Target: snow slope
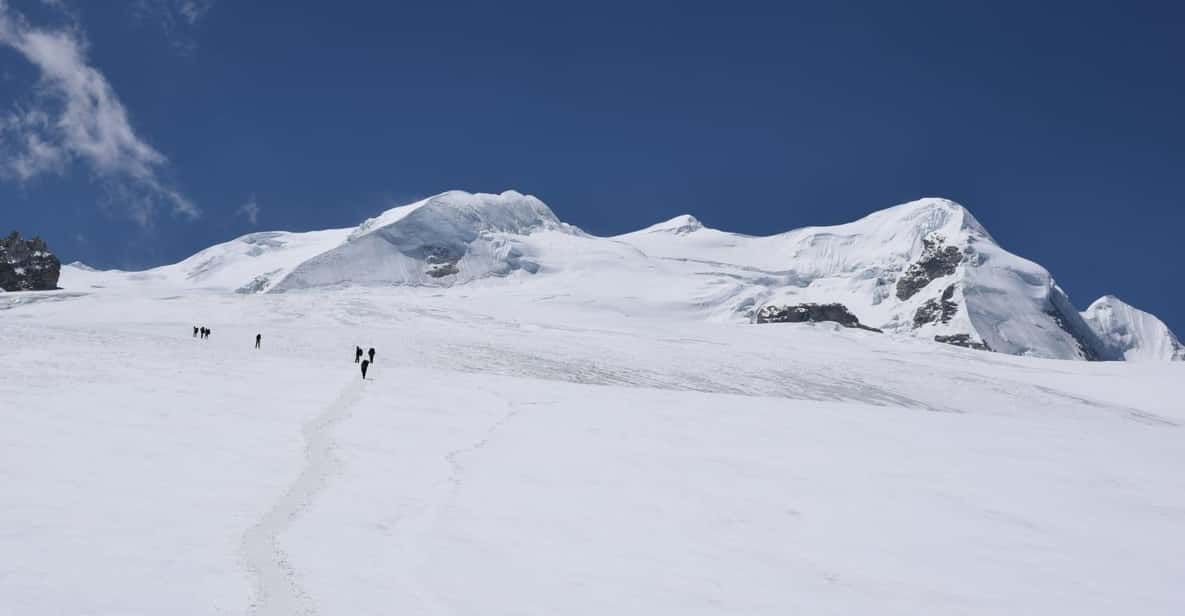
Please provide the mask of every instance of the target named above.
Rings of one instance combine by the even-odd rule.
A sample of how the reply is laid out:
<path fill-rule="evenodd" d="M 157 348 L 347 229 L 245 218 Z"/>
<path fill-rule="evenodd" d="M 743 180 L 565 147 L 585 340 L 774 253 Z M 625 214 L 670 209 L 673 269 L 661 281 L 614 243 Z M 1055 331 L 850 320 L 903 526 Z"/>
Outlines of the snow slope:
<path fill-rule="evenodd" d="M 97 287 L 125 286 L 172 287 L 179 289 L 204 289 L 234 291 L 240 293 L 257 293 L 269 290 L 300 264 L 339 245 L 349 237 L 352 228 L 298 233 L 274 231 L 249 234 L 206 249 L 178 263 L 138 272 L 100 271 L 76 262 L 63 267 L 63 278 L 71 291 Z"/>
<path fill-rule="evenodd" d="M 646 271 L 631 248 L 585 260 L 557 252 L 557 272 L 588 264 L 588 290 L 563 284 L 565 276 L 487 278 L 452 287 L 366 287 L 259 294 L 179 288 L 169 279 L 54 293 L 9 293 L 0 298 L 0 564 L 0 614 L 443 614 L 471 615 L 635 614 L 1181 614 L 1185 607 L 1178 566 L 1185 547 L 1185 414 L 1180 364 L 1059 362 L 981 352 L 825 325 L 763 326 L 674 317 L 639 295 Z M 378 349 L 371 381 L 361 382 L 351 356 L 355 344 Z M 611 271 L 634 272 L 615 296 L 608 291 Z M 541 259 L 549 251 L 570 238 L 540 233 Z M 194 322 L 214 329 L 209 341 L 190 337 Z"/>
<path fill-rule="evenodd" d="M 1121 357 L 1128 361 L 1169 360 L 1185 360 L 1185 348 L 1162 321 L 1149 313 L 1137 309 L 1110 295 L 1095 301 L 1083 314 L 1086 321 L 1101 339 L 1108 350 L 1108 355 Z"/>

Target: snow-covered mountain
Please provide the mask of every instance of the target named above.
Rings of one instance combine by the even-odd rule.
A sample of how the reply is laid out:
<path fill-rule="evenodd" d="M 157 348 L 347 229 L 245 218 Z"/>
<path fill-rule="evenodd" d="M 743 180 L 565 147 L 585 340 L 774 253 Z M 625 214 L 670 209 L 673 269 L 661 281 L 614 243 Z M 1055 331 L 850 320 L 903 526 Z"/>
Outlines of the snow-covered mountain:
<path fill-rule="evenodd" d="M 1130 306 L 1114 296 L 1109 295 L 1095 301 L 1083 314 L 1086 321 L 1100 338 L 1109 356 L 1131 361 L 1160 360 L 1185 360 L 1185 348 L 1169 328 L 1155 316 Z"/>
<path fill-rule="evenodd" d="M 947 199 L 922 199 L 877 212 L 857 221 L 832 227 L 810 227 L 766 237 L 751 237 L 707 229 L 685 216 L 617 238 L 640 248 L 650 256 L 733 268 L 735 284 L 727 304 L 737 312 L 756 307 L 820 303 L 842 303 L 866 326 L 1012 354 L 1055 358 L 1106 359 L 1101 343 L 1045 269 L 1000 248 L 982 225 L 965 208 Z"/>
<path fill-rule="evenodd" d="M 690 214 L 640 230 L 611 238 L 594 237 L 560 220 L 542 200 L 510 190 L 497 195 L 451 191 L 386 211 L 354 228 L 300 233 L 273 232 L 248 235 L 203 251 L 179 263 L 126 276 L 132 279 L 253 293 L 364 285 L 451 286 L 493 277 L 555 287 L 550 290 L 620 307 L 621 298 L 672 317 L 753 323 L 760 314 L 823 314 L 829 311 L 797 309 L 805 305 L 842 305 L 864 328 L 1010 354 L 1063 359 L 1182 359 L 1179 343 L 1164 324 L 1152 316 L 1106 298 L 1081 315 L 1047 270 L 1002 248 L 966 208 L 946 199 L 926 198 L 882 210 L 854 222 L 830 227 L 809 227 L 769 236 L 748 236 L 708 228 Z M 100 274 L 67 267 L 67 279 L 83 280 Z"/>
<path fill-rule="evenodd" d="M 541 202 L 524 196 L 451 193 L 384 213 L 357 228 L 310 233 L 261 233 L 209 248 L 180 263 L 138 273 L 63 267 L 59 291 L 15 291 L 0 296 L 0 555 L 0 614 L 451 614 L 777 616 L 788 614 L 1040 614 L 1176 616 L 1185 612 L 1178 565 L 1185 550 L 1185 411 L 1181 364 L 1159 361 L 1089 364 L 975 351 L 933 342 L 933 337 L 1017 352 L 1082 357 L 1079 336 L 1104 356 L 1166 357 L 1176 341 L 1155 319 L 1108 298 L 1078 318 L 1043 268 L 1005 252 L 964 209 L 942 200 L 915 201 L 846 225 L 755 238 L 709 229 L 688 216 L 616 238 L 594 237 L 562 224 Z M 365 376 L 354 362 L 354 345 L 377 350 Z M 212 337 L 192 336 L 196 325 L 211 327 Z M 827 320 L 813 325 L 748 324 Z"/>
<path fill-rule="evenodd" d="M 361 224 L 339 245 L 300 264 L 277 286 L 276 290 L 351 284 L 455 284 L 493 275 L 505 275 L 515 271 L 538 272 L 539 265 L 531 243 L 523 239 L 537 232 L 577 234 L 579 230 L 560 222 L 551 210 L 537 198 L 510 191 L 497 195 L 451 191 L 415 203 L 390 210 Z"/>

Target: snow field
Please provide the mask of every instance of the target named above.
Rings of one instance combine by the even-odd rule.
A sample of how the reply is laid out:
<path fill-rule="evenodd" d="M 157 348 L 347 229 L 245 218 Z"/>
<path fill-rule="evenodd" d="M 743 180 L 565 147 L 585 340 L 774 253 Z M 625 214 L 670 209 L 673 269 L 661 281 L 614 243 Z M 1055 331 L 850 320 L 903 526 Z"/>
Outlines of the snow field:
<path fill-rule="evenodd" d="M 0 530 L 0 614 L 655 614 L 1180 613 L 1185 606 L 1177 565 L 1185 547 L 1185 484 L 1179 363 L 1100 364 L 1038 360 L 949 348 L 914 339 L 818 326 L 746 326 L 667 318 L 652 303 L 564 293 L 561 284 L 538 278 L 511 285 L 485 282 L 454 289 L 355 289 L 250 296 L 156 288 L 109 288 L 55 299 L 24 293 L 0 312 Z M 371 381 L 362 382 L 351 358 L 354 344 L 378 349 Z M 190 338 L 192 324 L 212 327 L 208 341 Z M 263 332 L 263 350 L 251 349 L 256 332 Z"/>

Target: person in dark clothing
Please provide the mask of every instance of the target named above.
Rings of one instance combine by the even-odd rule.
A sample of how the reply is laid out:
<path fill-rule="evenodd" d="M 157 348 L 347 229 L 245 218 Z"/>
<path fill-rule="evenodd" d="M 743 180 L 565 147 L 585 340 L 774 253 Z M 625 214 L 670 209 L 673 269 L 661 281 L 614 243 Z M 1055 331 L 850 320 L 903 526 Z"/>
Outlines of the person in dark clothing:
<path fill-rule="evenodd" d="M 370 363 L 374 363 L 375 351 L 376 350 L 372 347 L 373 348 L 369 348 L 368 354 L 370 362 Z"/>
<path fill-rule="evenodd" d="M 211 333 L 212 333 L 210 328 L 206 328 L 205 333 L 205 338 L 207 339 L 209 338 Z"/>
<path fill-rule="evenodd" d="M 361 360 L 361 369 L 362 377 L 365 381 L 368 369 L 370 362 L 369 360 Z"/>
<path fill-rule="evenodd" d="M 363 349 L 362 351 L 361 347 L 356 347 L 355 359 L 355 363 L 359 363 L 363 354 Z"/>
<path fill-rule="evenodd" d="M 258 349 L 261 347 L 261 338 L 262 338 L 261 334 L 257 334 L 255 338 L 255 348 Z"/>
<path fill-rule="evenodd" d="M 198 326 L 194 326 L 193 329 L 193 337 L 197 337 L 199 332 L 199 328 Z"/>
<path fill-rule="evenodd" d="M 201 339 L 205 339 L 206 337 L 207 330 L 203 325 L 199 330 L 199 336 Z"/>

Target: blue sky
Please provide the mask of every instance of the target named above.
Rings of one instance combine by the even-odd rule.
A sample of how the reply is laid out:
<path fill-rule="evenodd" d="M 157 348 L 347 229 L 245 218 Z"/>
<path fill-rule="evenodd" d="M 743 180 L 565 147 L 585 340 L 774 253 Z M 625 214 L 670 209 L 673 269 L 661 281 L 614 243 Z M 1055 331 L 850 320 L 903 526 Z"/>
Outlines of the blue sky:
<path fill-rule="evenodd" d="M 1005 247 L 1048 267 L 1080 307 L 1111 292 L 1185 330 L 1182 242 L 1185 177 L 1185 7 L 1172 2 L 594 2 L 232 2 L 228 0 L 139 0 L 96 3 L 74 0 L 0 0 L 0 209 L 3 226 L 45 236 L 60 255 L 105 267 L 137 268 L 175 261 L 211 244 L 254 230 L 349 227 L 388 207 L 448 189 L 496 191 L 512 188 L 539 195 L 564 219 L 597 234 L 617 234 L 686 212 L 715 227 L 756 234 L 841 222 L 920 196 L 946 196 L 967 205 Z"/>

